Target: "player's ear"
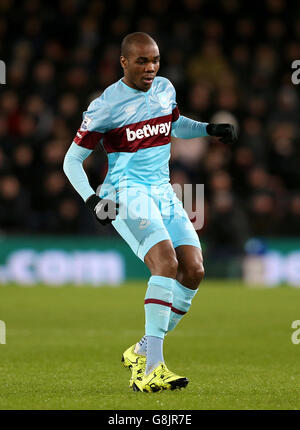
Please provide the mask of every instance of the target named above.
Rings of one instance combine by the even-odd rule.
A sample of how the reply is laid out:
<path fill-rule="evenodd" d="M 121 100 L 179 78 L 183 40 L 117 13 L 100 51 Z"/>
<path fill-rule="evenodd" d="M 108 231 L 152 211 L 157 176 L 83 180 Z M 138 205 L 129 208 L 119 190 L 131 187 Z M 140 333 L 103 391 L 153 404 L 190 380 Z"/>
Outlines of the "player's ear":
<path fill-rule="evenodd" d="M 120 58 L 120 63 L 122 68 L 125 69 L 127 68 L 128 61 L 126 57 L 122 56 Z"/>

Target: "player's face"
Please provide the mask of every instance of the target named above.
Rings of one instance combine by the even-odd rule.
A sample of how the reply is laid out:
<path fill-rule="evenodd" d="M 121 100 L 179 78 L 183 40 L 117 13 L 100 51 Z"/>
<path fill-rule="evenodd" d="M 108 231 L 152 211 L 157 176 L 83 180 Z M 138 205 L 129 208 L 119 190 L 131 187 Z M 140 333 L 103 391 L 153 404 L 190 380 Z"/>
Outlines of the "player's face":
<path fill-rule="evenodd" d="M 121 56 L 121 65 L 124 71 L 124 82 L 131 87 L 143 91 L 147 91 L 149 90 L 156 75 L 159 69 L 160 61 L 160 54 L 157 45 L 151 43 L 146 45 L 135 44 L 131 46 L 128 58 Z"/>

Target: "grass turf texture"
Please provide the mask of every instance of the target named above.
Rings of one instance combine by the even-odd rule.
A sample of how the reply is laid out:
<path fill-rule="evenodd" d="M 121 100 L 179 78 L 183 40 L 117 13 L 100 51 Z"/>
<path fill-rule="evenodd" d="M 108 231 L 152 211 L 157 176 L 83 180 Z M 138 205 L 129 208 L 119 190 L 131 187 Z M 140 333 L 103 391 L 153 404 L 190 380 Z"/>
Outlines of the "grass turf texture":
<path fill-rule="evenodd" d="M 121 353 L 143 335 L 144 317 L 143 301 L 146 286 L 142 283 L 133 283 L 117 288 L 79 288 L 72 287 L 56 288 L 46 287 L 24 288 L 9 286 L 0 288 L 0 319 L 5 321 L 7 326 L 7 344 L 0 346 L 0 409 L 142 409 L 168 410 L 212 409 L 300 409 L 300 377 L 299 372 L 300 344 L 296 345 L 291 342 L 291 322 L 300 318 L 300 290 L 287 287 L 272 289 L 252 289 L 240 287 L 238 283 L 205 281 L 194 299 L 190 313 L 186 315 L 174 331 L 167 335 L 165 342 L 165 360 L 170 369 L 189 378 L 190 382 L 185 390 L 154 393 L 136 393 L 129 390 L 128 385 L 130 372 L 121 366 Z"/>

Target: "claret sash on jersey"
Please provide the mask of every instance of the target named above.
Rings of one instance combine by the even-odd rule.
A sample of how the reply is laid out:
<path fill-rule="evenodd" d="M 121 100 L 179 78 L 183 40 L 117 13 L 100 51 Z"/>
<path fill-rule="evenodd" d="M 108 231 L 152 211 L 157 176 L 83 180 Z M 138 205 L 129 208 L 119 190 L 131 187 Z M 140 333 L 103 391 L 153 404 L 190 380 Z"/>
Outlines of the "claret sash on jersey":
<path fill-rule="evenodd" d="M 97 144 L 103 136 L 103 145 L 107 153 L 120 152 L 135 152 L 141 149 L 165 145 L 169 143 L 170 139 L 172 122 L 175 122 L 179 117 L 179 110 L 176 105 L 171 114 L 150 119 L 130 124 L 110 130 L 103 134 L 99 132 L 79 129 L 74 139 L 75 143 L 88 149 L 94 149 Z"/>

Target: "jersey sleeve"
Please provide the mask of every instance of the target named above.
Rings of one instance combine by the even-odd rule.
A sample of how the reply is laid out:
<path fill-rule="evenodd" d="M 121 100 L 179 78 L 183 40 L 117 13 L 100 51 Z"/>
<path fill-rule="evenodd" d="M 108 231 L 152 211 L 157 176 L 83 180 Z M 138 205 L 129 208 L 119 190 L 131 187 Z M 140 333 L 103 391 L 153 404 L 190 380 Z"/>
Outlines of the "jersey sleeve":
<path fill-rule="evenodd" d="M 198 137 L 204 137 L 208 135 L 206 128 L 208 123 L 196 121 L 181 115 L 180 115 L 178 119 L 175 123 L 172 123 L 172 127 L 171 134 L 173 137 L 185 139 L 190 139 Z"/>
<path fill-rule="evenodd" d="M 78 146 L 73 141 L 65 156 L 63 165 L 63 169 L 67 177 L 72 185 L 82 198 L 85 202 L 95 191 L 91 187 L 87 176 L 84 170 L 83 166 L 83 162 L 93 151 L 88 149 Z"/>
<path fill-rule="evenodd" d="M 98 98 L 93 101 L 89 106 L 87 110 L 83 114 L 83 120 L 80 127 L 77 132 L 75 137 L 73 141 L 79 146 L 88 149 L 93 150 L 100 141 L 103 136 L 110 126 L 110 109 L 109 105 L 105 101 Z"/>
<path fill-rule="evenodd" d="M 171 94 L 172 112 L 172 123 L 178 120 L 180 113 L 177 103 L 176 98 L 176 91 L 172 83 L 169 81 L 170 88 Z"/>

